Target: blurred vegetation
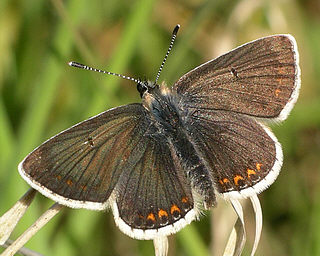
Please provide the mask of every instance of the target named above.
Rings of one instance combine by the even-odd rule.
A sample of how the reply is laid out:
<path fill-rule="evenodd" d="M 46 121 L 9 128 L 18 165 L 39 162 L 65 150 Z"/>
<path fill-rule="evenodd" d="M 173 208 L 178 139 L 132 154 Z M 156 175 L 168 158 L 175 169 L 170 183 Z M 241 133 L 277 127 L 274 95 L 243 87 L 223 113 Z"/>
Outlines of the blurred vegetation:
<path fill-rule="evenodd" d="M 131 1 L 117 0 L 99 1 L 71 0 L 67 1 L 55 0 L 50 1 L 34 0 L 1 0 L 0 6 L 0 216 L 24 194 L 28 187 L 18 174 L 17 165 L 30 151 L 42 142 L 65 128 L 111 107 L 139 101 L 139 96 L 133 83 L 124 80 L 71 68 L 65 64 L 72 59 L 86 64 L 139 78 L 154 79 L 168 46 L 172 29 L 178 22 L 181 26 L 176 43 L 160 78 L 170 85 L 187 71 L 245 42 L 271 34 L 288 33 L 294 35 L 298 43 L 302 73 L 302 87 L 300 97 L 288 120 L 280 125 L 271 126 L 284 148 L 284 165 L 277 181 L 266 191 L 260 195 L 264 216 L 263 232 L 257 255 L 320 255 L 320 85 L 320 2 L 316 0 L 213 0 L 161 1 L 149 0 Z M 65 209 L 28 242 L 26 246 L 47 256 L 60 255 L 153 255 L 153 245 L 151 241 L 137 241 L 127 237 L 118 230 L 110 213 Z M 209 212 L 198 222 L 194 222 L 176 235 L 170 236 L 170 255 L 207 255 L 210 251 L 220 255 L 218 248 L 223 248 L 227 237 L 218 237 L 231 231 L 234 219 L 225 218 L 225 203 L 219 201 L 219 207 Z M 11 238 L 15 238 L 24 230 L 53 202 L 39 194 Z M 252 243 L 254 221 L 251 212 L 248 216 L 248 244 Z"/>

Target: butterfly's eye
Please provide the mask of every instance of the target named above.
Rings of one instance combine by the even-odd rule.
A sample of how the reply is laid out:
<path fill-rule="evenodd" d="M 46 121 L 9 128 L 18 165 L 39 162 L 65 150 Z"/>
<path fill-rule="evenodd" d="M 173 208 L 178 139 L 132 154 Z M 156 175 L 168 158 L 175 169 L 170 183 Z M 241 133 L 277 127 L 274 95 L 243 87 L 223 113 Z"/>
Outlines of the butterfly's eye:
<path fill-rule="evenodd" d="M 143 83 L 138 83 L 137 85 L 137 89 L 140 94 L 141 99 L 143 95 L 146 90 L 147 92 L 148 86 Z"/>

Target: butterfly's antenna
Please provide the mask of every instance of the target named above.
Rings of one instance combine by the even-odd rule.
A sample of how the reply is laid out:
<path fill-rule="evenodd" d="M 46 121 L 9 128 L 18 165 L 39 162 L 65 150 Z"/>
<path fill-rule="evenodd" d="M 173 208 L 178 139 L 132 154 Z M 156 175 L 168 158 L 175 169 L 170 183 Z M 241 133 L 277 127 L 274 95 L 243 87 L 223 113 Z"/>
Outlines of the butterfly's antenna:
<path fill-rule="evenodd" d="M 68 63 L 69 66 L 76 67 L 82 69 L 98 72 L 100 73 L 112 75 L 120 77 L 124 79 L 130 80 L 142 85 L 143 87 L 143 83 L 138 79 L 137 79 L 130 77 L 115 73 L 98 69 L 87 66 L 83 64 L 72 61 Z"/>
<path fill-rule="evenodd" d="M 167 52 L 159 69 L 156 79 L 155 78 L 155 82 L 156 84 L 159 77 L 164 65 L 171 50 L 173 45 L 176 38 L 176 36 L 180 27 L 180 26 L 181 25 L 177 24 L 174 29 L 172 33 L 171 41 Z"/>

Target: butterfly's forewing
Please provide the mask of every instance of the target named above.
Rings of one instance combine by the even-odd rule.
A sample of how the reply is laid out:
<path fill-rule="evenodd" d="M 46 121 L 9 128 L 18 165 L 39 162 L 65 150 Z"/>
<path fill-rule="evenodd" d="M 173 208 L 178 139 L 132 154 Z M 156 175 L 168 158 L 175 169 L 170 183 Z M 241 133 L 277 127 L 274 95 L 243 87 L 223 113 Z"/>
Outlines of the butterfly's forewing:
<path fill-rule="evenodd" d="M 198 67 L 181 77 L 173 86 L 173 90 L 179 94 L 184 96 L 186 108 L 195 109 L 210 109 L 231 111 L 261 118 L 271 118 L 277 120 L 285 120 L 297 99 L 300 86 L 300 70 L 298 64 L 298 53 L 295 39 L 289 35 L 276 35 L 263 38 L 250 42 Z"/>
<path fill-rule="evenodd" d="M 86 208 L 90 209 L 101 210 L 107 207 L 107 201 L 117 182 L 123 170 L 124 161 L 131 153 L 142 138 L 147 126 L 145 125 L 144 108 L 139 104 L 132 104 L 110 110 L 74 126 L 64 131 L 50 139 L 37 148 L 32 152 L 20 163 L 19 168 L 20 173 L 25 180 L 33 187 L 50 198 L 64 205 L 75 208 Z"/>
<path fill-rule="evenodd" d="M 198 110 L 193 113 L 190 120 L 189 132 L 193 134 L 193 139 L 198 150 L 208 165 L 209 169 L 212 171 L 216 190 L 225 197 L 240 198 L 244 198 L 261 192 L 274 182 L 278 175 L 282 164 L 282 153 L 281 146 L 270 130 L 251 118 L 246 116 L 227 111 L 205 110 L 207 111 Z"/>

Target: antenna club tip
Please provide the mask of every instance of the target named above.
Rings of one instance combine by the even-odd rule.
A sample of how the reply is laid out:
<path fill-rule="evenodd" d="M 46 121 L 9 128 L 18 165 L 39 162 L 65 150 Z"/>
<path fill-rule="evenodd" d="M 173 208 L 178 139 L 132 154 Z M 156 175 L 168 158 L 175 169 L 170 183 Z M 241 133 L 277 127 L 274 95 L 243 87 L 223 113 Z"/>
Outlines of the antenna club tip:
<path fill-rule="evenodd" d="M 74 61 L 70 61 L 69 63 L 68 61 L 68 65 L 74 67 L 85 69 L 89 68 L 88 67 L 80 63 Z"/>
<path fill-rule="evenodd" d="M 174 29 L 172 33 L 173 35 L 177 35 L 179 28 L 180 28 L 180 24 L 177 24 Z"/>

